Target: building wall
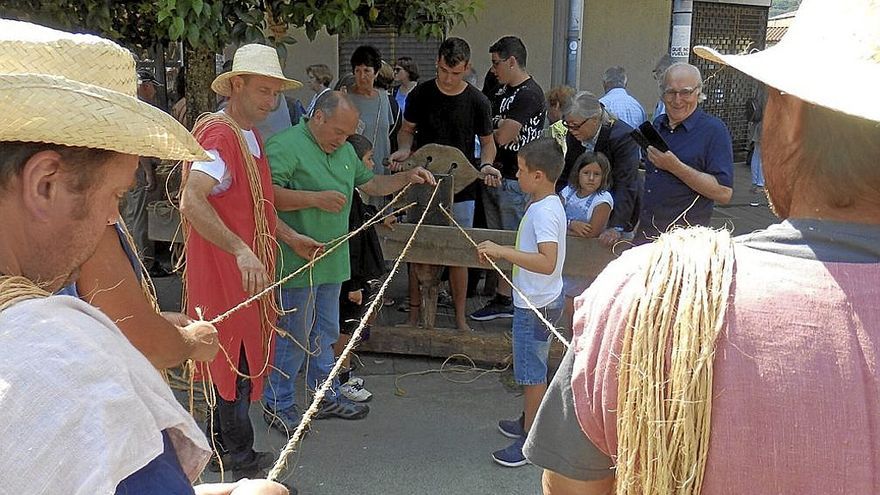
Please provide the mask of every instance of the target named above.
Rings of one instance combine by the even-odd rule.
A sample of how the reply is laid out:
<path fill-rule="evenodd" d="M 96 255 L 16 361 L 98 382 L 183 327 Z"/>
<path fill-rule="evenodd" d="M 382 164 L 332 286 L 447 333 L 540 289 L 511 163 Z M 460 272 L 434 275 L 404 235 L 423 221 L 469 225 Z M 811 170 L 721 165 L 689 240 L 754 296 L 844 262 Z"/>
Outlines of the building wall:
<path fill-rule="evenodd" d="M 671 0 L 656 0 L 632 2 L 638 8 L 623 8 L 618 0 L 585 0 L 584 10 L 579 88 L 602 94 L 601 75 L 606 68 L 613 65 L 623 65 L 629 74 L 629 90 L 650 112 L 656 102 L 656 88 L 651 71 L 658 57 L 667 51 L 671 16 Z M 554 27 L 554 10 L 557 2 L 565 3 L 570 0 L 484 0 L 485 8 L 478 13 L 477 19 L 454 27 L 449 34 L 468 40 L 472 50 L 472 62 L 477 72 L 480 86 L 490 66 L 489 46 L 502 36 L 512 34 L 522 38 L 528 50 L 528 71 L 545 91 L 550 90 L 554 31 L 567 29 L 566 25 Z M 338 65 L 338 38 L 321 31 L 315 41 L 309 41 L 303 29 L 295 29 L 290 32 L 299 42 L 290 47 L 284 73 L 305 83 L 305 66 L 315 63 L 325 63 L 334 70 Z M 312 92 L 305 88 L 290 93 L 305 103 L 310 100 Z"/>
<path fill-rule="evenodd" d="M 470 44 L 472 52 L 472 63 L 478 74 L 480 87 L 491 64 L 488 47 L 504 35 L 514 35 L 522 39 L 527 49 L 527 70 L 545 91 L 549 89 L 551 77 L 554 0 L 485 0 L 485 7 L 478 15 L 478 19 L 453 28 L 449 34 L 465 39 Z"/>
<path fill-rule="evenodd" d="M 322 63 L 329 66 L 334 75 L 333 85 L 337 82 L 338 78 L 337 70 L 338 62 L 337 36 L 330 36 L 323 30 L 318 33 L 314 41 L 310 41 L 306 35 L 304 29 L 291 29 L 290 34 L 299 42 L 288 46 L 288 56 L 283 68 L 285 75 L 303 83 L 304 87 L 287 94 L 302 101 L 304 106 L 308 105 L 314 93 L 306 87 L 307 79 L 305 68 L 310 65 Z"/>
<path fill-rule="evenodd" d="M 668 50 L 672 5 L 671 0 L 659 0 L 628 2 L 628 7 L 618 0 L 586 0 L 583 12 L 580 81 L 579 89 L 590 91 L 598 95 L 603 95 L 602 74 L 606 68 L 616 65 L 624 66 L 628 74 L 628 92 L 638 99 L 650 116 L 658 99 L 657 87 L 652 74 L 652 70 L 658 58 Z"/>

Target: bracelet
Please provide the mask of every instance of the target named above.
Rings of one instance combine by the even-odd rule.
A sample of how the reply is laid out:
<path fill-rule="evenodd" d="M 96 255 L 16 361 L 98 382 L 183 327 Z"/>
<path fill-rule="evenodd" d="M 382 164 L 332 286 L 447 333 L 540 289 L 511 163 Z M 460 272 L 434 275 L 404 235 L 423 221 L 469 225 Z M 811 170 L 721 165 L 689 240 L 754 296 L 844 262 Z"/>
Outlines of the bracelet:
<path fill-rule="evenodd" d="M 494 164 L 490 163 L 483 163 L 479 166 L 478 170 L 481 171 L 486 167 L 488 166 L 492 166 Z"/>

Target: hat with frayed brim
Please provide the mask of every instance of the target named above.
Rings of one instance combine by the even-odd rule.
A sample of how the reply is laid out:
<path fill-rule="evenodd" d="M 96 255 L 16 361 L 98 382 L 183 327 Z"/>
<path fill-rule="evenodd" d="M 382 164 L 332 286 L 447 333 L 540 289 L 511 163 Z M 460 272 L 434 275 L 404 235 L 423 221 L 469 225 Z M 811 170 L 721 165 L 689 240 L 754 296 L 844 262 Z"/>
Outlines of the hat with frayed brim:
<path fill-rule="evenodd" d="M 280 64 L 277 51 L 271 47 L 259 44 L 248 44 L 240 47 L 235 53 L 231 71 L 218 75 L 211 85 L 212 90 L 220 96 L 231 96 L 231 78 L 240 75 L 258 75 L 272 78 L 282 81 L 282 91 L 297 89 L 302 87 L 302 82 L 286 78 L 283 73 Z"/>
<path fill-rule="evenodd" d="M 96 36 L 73 34 L 25 22 L 0 19 L 0 138 L 0 142 L 40 142 L 113 151 L 128 154 L 174 160 L 206 160 L 211 159 L 188 131 L 169 115 L 137 98 L 137 78 L 134 58 L 129 51 L 110 41 Z"/>
<path fill-rule="evenodd" d="M 727 55 L 705 46 L 698 46 L 693 49 L 697 55 L 710 61 L 731 66 L 779 90 L 811 103 L 850 115 L 880 123 L 880 99 L 876 96 L 880 83 L 880 0 L 803 0 L 793 24 L 778 44 L 763 51 L 747 55 Z"/>

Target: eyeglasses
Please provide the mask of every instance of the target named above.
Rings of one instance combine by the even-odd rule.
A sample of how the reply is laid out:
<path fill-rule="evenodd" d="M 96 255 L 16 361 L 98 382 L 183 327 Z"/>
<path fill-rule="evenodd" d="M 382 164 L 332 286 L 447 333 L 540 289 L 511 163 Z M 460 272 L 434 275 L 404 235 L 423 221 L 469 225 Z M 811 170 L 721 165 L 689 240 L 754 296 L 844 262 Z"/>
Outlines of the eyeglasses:
<path fill-rule="evenodd" d="M 577 131 L 585 124 L 591 119 L 585 119 L 578 124 L 574 124 L 564 121 L 563 122 L 563 126 L 567 129 L 571 131 Z"/>
<path fill-rule="evenodd" d="M 662 94 L 664 99 L 672 100 L 677 96 L 682 98 L 686 98 L 691 96 L 701 89 L 699 85 L 695 87 L 686 87 L 676 91 L 676 90 L 669 89 L 665 90 Z"/>
<path fill-rule="evenodd" d="M 576 131 L 583 127 L 586 123 L 599 117 L 600 114 L 595 116 L 587 118 L 577 124 L 570 123 L 564 120 L 563 121 L 563 126 L 567 129 L 571 131 Z"/>
<path fill-rule="evenodd" d="M 511 57 L 506 57 L 508 58 L 498 59 L 492 59 L 491 61 L 492 67 L 496 67 L 503 62 L 509 59 Z"/>

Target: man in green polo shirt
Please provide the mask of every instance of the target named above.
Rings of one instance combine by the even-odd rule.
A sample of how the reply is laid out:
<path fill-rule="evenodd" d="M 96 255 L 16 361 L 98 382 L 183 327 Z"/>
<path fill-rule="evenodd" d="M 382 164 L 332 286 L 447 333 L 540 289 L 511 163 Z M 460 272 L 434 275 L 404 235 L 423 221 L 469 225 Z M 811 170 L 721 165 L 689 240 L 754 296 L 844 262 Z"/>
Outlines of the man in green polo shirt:
<path fill-rule="evenodd" d="M 381 196 L 396 192 L 409 183 L 435 183 L 433 175 L 421 168 L 390 175 L 377 175 L 365 168 L 346 139 L 357 131 L 358 112 L 346 95 L 339 92 L 327 92 L 316 101 L 312 118 L 274 136 L 266 145 L 274 187 L 276 208 L 280 219 L 290 226 L 320 242 L 328 242 L 347 233 L 350 201 L 355 188 L 368 195 Z M 341 284 L 351 276 L 347 243 L 305 272 L 284 284 L 281 290 L 281 304 L 284 311 L 297 310 L 283 316 L 278 323 L 288 334 L 275 340 L 274 367 L 265 390 L 265 419 L 270 425 L 291 433 L 302 419 L 295 401 L 295 379 L 306 357 L 306 345 L 310 354 L 307 372 L 307 384 L 313 391 L 325 380 L 334 364 L 333 345 L 339 337 L 339 299 Z M 361 419 L 370 411 L 367 405 L 353 402 L 338 394 L 338 381 L 334 380 L 332 389 L 315 418 L 339 417 L 346 419 Z M 304 265 L 307 261 L 282 244 L 278 275 L 283 278 Z"/>

